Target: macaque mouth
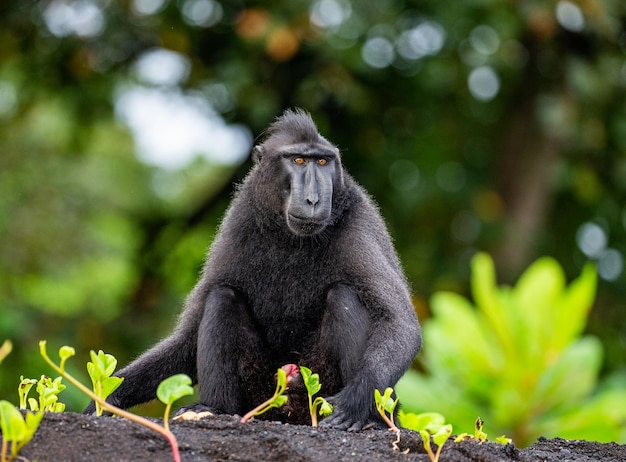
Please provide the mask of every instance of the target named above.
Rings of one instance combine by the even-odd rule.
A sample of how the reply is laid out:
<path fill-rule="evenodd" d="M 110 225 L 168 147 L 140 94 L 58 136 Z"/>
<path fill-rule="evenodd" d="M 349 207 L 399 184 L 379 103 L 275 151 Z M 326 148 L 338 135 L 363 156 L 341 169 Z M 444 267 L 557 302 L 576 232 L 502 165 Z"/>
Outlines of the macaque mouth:
<path fill-rule="evenodd" d="M 292 232 L 297 235 L 308 236 L 316 234 L 322 231 L 327 226 L 327 219 L 322 220 L 311 217 L 304 218 L 296 216 L 288 212 L 287 217 L 287 223 Z"/>
<path fill-rule="evenodd" d="M 325 220 L 321 220 L 314 217 L 304 217 L 296 215 L 289 213 L 288 215 L 289 219 L 302 224 L 321 224 L 326 221 Z"/>

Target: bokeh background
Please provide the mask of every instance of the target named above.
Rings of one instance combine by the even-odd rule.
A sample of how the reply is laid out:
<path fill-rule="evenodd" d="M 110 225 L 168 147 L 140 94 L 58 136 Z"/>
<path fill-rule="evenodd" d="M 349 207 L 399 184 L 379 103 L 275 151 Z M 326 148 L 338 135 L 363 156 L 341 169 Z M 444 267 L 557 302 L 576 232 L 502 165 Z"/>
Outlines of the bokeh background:
<path fill-rule="evenodd" d="M 598 292 L 586 330 L 601 340 L 604 352 L 602 375 L 623 375 L 626 365 L 626 200 L 626 3 L 622 0 L 464 0 L 375 0 L 364 2 L 341 0 L 247 2 L 234 0 L 12 0 L 0 2 L 0 339 L 12 339 L 15 348 L 0 369 L 0 395 L 15 402 L 19 374 L 35 377 L 48 372 L 38 354 L 38 341 L 46 338 L 51 347 L 70 344 L 86 362 L 89 349 L 104 349 L 125 363 L 170 331 L 186 295 L 196 280 L 205 254 L 234 189 L 251 165 L 249 152 L 254 141 L 284 108 L 297 106 L 310 111 L 323 134 L 341 148 L 344 165 L 379 202 L 414 292 L 416 309 L 423 320 L 429 319 L 429 297 L 442 289 L 469 296 L 470 260 L 479 249 L 493 255 L 499 284 L 513 283 L 530 263 L 541 256 L 551 256 L 562 266 L 569 281 L 580 274 L 586 261 L 596 262 Z M 69 409 L 79 410 L 85 400 L 66 390 Z"/>

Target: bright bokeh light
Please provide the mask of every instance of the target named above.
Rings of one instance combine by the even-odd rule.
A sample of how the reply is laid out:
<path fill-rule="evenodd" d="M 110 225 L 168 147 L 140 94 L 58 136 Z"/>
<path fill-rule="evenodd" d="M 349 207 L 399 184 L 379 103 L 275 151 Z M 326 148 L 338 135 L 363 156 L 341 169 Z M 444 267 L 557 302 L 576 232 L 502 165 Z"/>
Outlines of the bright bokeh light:
<path fill-rule="evenodd" d="M 434 55 L 440 52 L 444 45 L 446 36 L 445 31 L 439 24 L 433 21 L 423 21 L 416 25 L 416 26 L 401 33 L 397 41 L 398 53 L 403 57 L 410 60 L 416 60 L 429 55 Z"/>
<path fill-rule="evenodd" d="M 393 44 L 386 38 L 382 37 L 374 37 L 367 40 L 361 51 L 362 57 L 365 62 L 372 67 L 381 69 L 389 66 L 393 62 L 395 55 Z"/>
<path fill-rule="evenodd" d="M 182 6 L 182 14 L 185 22 L 190 25 L 198 27 L 210 27 L 218 23 L 223 18 L 223 9 L 221 4 L 213 0 L 186 0 Z"/>
<path fill-rule="evenodd" d="M 498 93 L 500 88 L 500 79 L 491 66 L 481 66 L 473 69 L 468 78 L 468 87 L 471 93 L 477 100 L 484 101 L 492 100 Z"/>
<path fill-rule="evenodd" d="M 589 258 L 596 259 L 600 257 L 606 250 L 608 242 L 608 237 L 602 227 L 595 223 L 591 222 L 587 222 L 580 226 L 576 234 L 576 238 L 577 244 L 581 251 Z"/>
<path fill-rule="evenodd" d="M 150 15 L 155 14 L 163 10 L 167 4 L 167 0 L 134 0 L 130 3 L 134 12 L 140 15 Z"/>
<path fill-rule="evenodd" d="M 138 78 L 141 82 L 152 85 L 169 86 L 174 86 L 185 82 L 189 75 L 191 69 L 191 65 L 188 57 L 179 53 L 161 48 L 157 48 L 148 51 L 142 54 L 135 63 L 134 68 Z"/>
<path fill-rule="evenodd" d="M 469 39 L 470 43 L 475 50 L 484 55 L 490 55 L 498 51 L 500 44 L 500 39 L 496 31 L 492 27 L 485 25 L 479 25 L 471 31 Z"/>
<path fill-rule="evenodd" d="M 609 281 L 615 281 L 622 274 L 624 263 L 622 253 L 618 250 L 612 248 L 608 248 L 608 234 L 598 223 L 586 222 L 578 228 L 576 235 L 576 241 L 579 248 L 585 256 L 596 261 L 597 265 L 598 275 L 603 279 Z"/>
<path fill-rule="evenodd" d="M 52 34 L 59 37 L 63 37 L 71 35 L 76 35 L 80 37 L 92 37 L 97 36 L 103 31 L 105 24 L 105 18 L 102 10 L 100 6 L 96 1 L 86 0 L 53 0 L 45 9 L 43 13 L 43 18 L 47 27 Z"/>
<path fill-rule="evenodd" d="M 319 0 L 312 6 L 310 17 L 311 23 L 318 27 L 329 29 L 333 29 L 338 27 L 343 24 L 346 20 L 350 18 L 352 12 L 352 8 L 350 2 L 346 0 Z"/>
<path fill-rule="evenodd" d="M 236 164 L 245 160 L 251 147 L 252 137 L 248 129 L 240 125 L 227 125 L 209 104 L 203 96 L 186 94 L 179 89 L 149 88 L 138 86 L 130 86 L 120 90 L 115 100 L 115 108 L 117 117 L 130 128 L 134 138 L 139 158 L 149 164 L 168 170 L 175 170 L 185 167 L 199 155 L 215 162 L 225 164 Z"/>
<path fill-rule="evenodd" d="M 556 16 L 557 20 L 562 27 L 573 32 L 580 32 L 584 29 L 585 23 L 584 15 L 579 6 L 569 1 L 559 1 L 556 7 Z"/>
<path fill-rule="evenodd" d="M 623 256 L 618 250 L 609 248 L 602 254 L 597 263 L 599 276 L 604 279 L 610 281 L 615 281 L 622 274 L 623 268 Z"/>
<path fill-rule="evenodd" d="M 232 98 L 224 86 L 209 85 L 205 92 L 184 92 L 180 87 L 187 79 L 191 70 L 191 63 L 185 55 L 167 49 L 157 48 L 144 52 L 132 66 L 137 79 L 143 85 L 127 85 L 118 89 L 115 99 L 116 116 L 130 128 L 134 138 L 138 156 L 145 162 L 169 171 L 183 168 L 199 156 L 221 164 L 236 164 L 242 162 L 247 156 L 251 147 L 252 137 L 248 129 L 239 125 L 227 125 L 216 110 L 227 108 L 232 102 Z"/>

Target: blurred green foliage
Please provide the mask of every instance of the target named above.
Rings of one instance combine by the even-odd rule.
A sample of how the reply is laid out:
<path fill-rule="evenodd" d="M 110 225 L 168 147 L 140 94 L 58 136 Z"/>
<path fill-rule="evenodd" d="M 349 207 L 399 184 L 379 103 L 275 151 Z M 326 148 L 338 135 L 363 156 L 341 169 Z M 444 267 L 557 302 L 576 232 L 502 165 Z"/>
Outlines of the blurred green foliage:
<path fill-rule="evenodd" d="M 599 274 L 598 296 L 587 326 L 606 346 L 605 373 L 626 367 L 624 257 L 626 253 L 626 3 L 620 0 L 448 1 L 376 0 L 370 3 L 341 0 L 243 2 L 238 0 L 44 0 L 36 2 L 0 2 L 0 338 L 11 338 L 15 346 L 0 374 L 0 396 L 12 396 L 20 375 L 40 376 L 43 365 L 35 351 L 42 337 L 57 345 L 74 344 L 79 352 L 106 348 L 123 364 L 170 330 L 184 298 L 197 279 L 204 255 L 234 188 L 251 165 L 242 152 L 285 107 L 301 106 L 311 112 L 323 134 L 341 147 L 343 163 L 379 202 L 416 295 L 414 300 L 421 318 L 429 317 L 428 296 L 439 289 L 468 294 L 470 257 L 479 249 L 493 253 L 502 281 L 516 280 L 523 268 L 540 255 L 556 257 L 569 278 L 579 273 L 587 260 L 596 260 Z M 172 149 L 165 165 L 153 159 L 172 144 L 188 146 L 186 157 Z M 85 398 L 69 394 L 68 409 L 80 409 Z M 203 113 L 206 125 L 195 125 L 188 112 Z M 147 121 L 149 132 L 140 134 L 137 124 Z M 189 144 L 201 134 L 206 144 Z M 138 109 L 130 103 L 142 99 Z"/>
<path fill-rule="evenodd" d="M 539 436 L 626 442 L 626 391 L 623 387 L 611 386 L 598 380 L 604 350 L 596 337 L 582 334 L 596 291 L 596 272 L 594 266 L 586 265 L 581 275 L 566 287 L 564 273 L 557 262 L 550 258 L 539 259 L 526 270 L 514 287 L 497 287 L 493 262 L 488 255 L 480 253 L 472 259 L 472 293 L 476 306 L 460 295 L 448 292 L 435 293 L 432 300 L 433 317 L 424 324 L 424 351 L 421 358 L 426 374 L 410 371 L 395 388 L 405 408 L 416 413 L 434 408 L 446 416 L 456 429 L 461 429 L 478 416 L 483 417 L 497 434 L 507 434 L 519 445 L 525 446 L 535 441 Z"/>

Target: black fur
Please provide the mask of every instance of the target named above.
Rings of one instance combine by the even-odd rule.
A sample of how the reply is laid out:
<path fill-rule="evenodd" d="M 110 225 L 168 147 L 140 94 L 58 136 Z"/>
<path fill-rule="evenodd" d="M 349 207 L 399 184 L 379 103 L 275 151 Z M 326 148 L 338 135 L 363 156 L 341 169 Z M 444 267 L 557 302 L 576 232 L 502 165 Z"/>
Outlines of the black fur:
<path fill-rule="evenodd" d="M 379 212 L 366 193 L 343 171 L 337 149 L 320 135 L 309 115 L 301 111 L 287 111 L 268 129 L 265 141 L 254 149 L 256 163 L 237 192 L 211 248 L 201 278 L 189 296 L 175 332 L 118 373 L 126 380 L 108 400 L 124 408 L 153 399 L 159 382 L 176 373 L 186 373 L 198 384 L 201 404 L 219 412 L 243 414 L 273 394 L 275 370 L 288 362 L 306 366 L 320 374 L 323 396 L 330 396 L 336 409 L 321 425 L 357 430 L 377 419 L 373 402 L 374 390 L 393 386 L 410 365 L 421 344 L 420 329 L 399 262 Z M 307 422 L 308 409 L 294 409 L 292 404 L 287 421 Z M 289 216 L 291 210 L 311 215 L 303 221 Z M 329 216 L 324 215 L 324 197 L 328 197 Z M 306 162 L 294 161 L 301 156 Z"/>

